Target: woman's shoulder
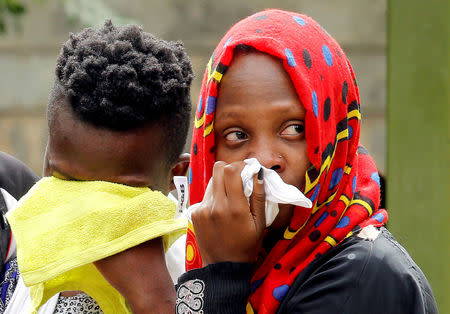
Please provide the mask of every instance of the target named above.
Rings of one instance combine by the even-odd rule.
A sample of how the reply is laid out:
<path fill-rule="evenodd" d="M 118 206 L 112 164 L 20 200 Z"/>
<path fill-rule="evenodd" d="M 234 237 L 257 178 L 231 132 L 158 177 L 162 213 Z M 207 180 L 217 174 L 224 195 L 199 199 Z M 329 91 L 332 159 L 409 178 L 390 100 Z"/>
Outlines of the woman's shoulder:
<path fill-rule="evenodd" d="M 299 311 L 311 313 L 341 312 L 350 313 L 370 312 L 375 313 L 437 313 L 436 304 L 429 284 L 423 273 L 407 252 L 395 239 L 387 229 L 383 228 L 379 230 L 373 229 L 348 238 L 340 244 L 309 265 L 294 282 L 280 312 L 295 312 Z"/>
<path fill-rule="evenodd" d="M 360 233 L 349 238 L 332 250 L 330 256 L 325 256 L 322 261 L 324 268 L 329 267 L 333 268 L 337 260 L 340 263 L 357 278 L 368 280 L 373 275 L 377 275 L 372 279 L 379 279 L 387 276 L 386 280 L 393 277 L 413 277 L 414 279 L 426 281 L 425 276 L 406 250 L 394 237 L 386 228 L 376 229 L 369 225 L 369 231 L 363 229 Z"/>
<path fill-rule="evenodd" d="M 381 228 L 379 236 L 371 242 L 364 239 L 357 241 L 355 245 L 356 248 L 365 247 L 369 256 L 365 270 L 362 275 L 366 276 L 377 271 L 383 274 L 406 279 L 411 277 L 415 280 L 424 288 L 429 287 L 429 286 L 424 274 L 406 250 L 394 237 L 386 228 Z"/>
<path fill-rule="evenodd" d="M 423 272 L 406 250 L 394 237 L 386 228 L 381 228 L 379 235 L 373 240 L 363 238 L 356 236 L 353 246 L 355 254 L 359 253 L 367 256 L 367 261 L 364 263 L 362 271 L 358 278 L 358 284 L 360 288 L 364 287 L 365 283 L 370 283 L 372 288 L 386 297 L 390 297 L 395 299 L 400 303 L 404 302 L 408 303 L 411 299 L 408 297 L 413 293 L 418 293 L 421 301 L 426 302 L 430 300 L 435 301 L 429 284 Z M 416 304 L 418 307 L 423 306 L 427 306 L 427 304 Z M 350 261 L 348 267 L 355 266 Z M 417 298 L 414 302 L 420 302 Z M 346 250 L 343 250 L 344 255 Z"/>

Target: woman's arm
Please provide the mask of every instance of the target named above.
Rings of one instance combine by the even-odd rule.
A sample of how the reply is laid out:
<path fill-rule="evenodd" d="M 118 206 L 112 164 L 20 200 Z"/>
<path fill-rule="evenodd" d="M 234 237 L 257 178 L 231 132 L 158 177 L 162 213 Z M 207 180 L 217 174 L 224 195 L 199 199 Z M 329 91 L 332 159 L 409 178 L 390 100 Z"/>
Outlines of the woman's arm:
<path fill-rule="evenodd" d="M 250 280 L 252 276 L 257 253 L 260 248 L 265 227 L 265 199 L 262 172 L 254 178 L 254 189 L 249 203 L 244 195 L 240 174 L 244 166 L 243 162 L 228 164 L 219 161 L 214 165 L 212 180 L 205 195 L 210 195 L 210 198 L 205 198 L 200 206 L 191 214 L 197 241 L 205 267 L 189 271 L 181 276 L 178 281 L 177 290 L 176 313 L 197 312 L 201 310 L 206 314 L 211 313 L 244 313 L 251 290 Z"/>
<path fill-rule="evenodd" d="M 101 260 L 94 263 L 97 268 L 108 281 L 113 286 L 123 295 L 131 307 L 133 313 L 173 313 L 175 301 L 175 292 L 174 287 L 165 263 L 164 250 L 161 238 L 156 238 L 140 245 Z"/>
<path fill-rule="evenodd" d="M 244 313 L 246 306 L 248 297 L 251 291 L 250 280 L 252 276 L 253 264 L 249 263 L 241 263 L 221 262 L 223 263 L 210 264 L 200 269 L 191 270 L 184 274 L 178 279 L 176 301 L 176 308 L 175 313 L 198 313 L 201 311 L 206 314 L 213 313 L 227 314 Z"/>

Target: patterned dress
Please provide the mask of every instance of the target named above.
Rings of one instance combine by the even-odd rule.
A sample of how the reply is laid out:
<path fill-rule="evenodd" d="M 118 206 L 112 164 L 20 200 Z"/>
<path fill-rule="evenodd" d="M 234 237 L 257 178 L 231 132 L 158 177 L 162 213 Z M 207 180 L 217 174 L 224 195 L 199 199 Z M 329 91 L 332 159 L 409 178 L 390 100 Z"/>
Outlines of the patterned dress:
<path fill-rule="evenodd" d="M 59 298 L 55 308 L 54 313 L 70 313 L 74 314 L 78 313 L 87 314 L 101 314 L 103 313 L 97 302 L 88 295 L 84 293 L 70 297 L 59 296 Z M 1 291 L 0 300 L 0 313 L 4 313 L 7 306 L 14 292 L 20 275 L 16 259 L 12 259 L 5 264 L 1 273 L 0 282 Z"/>
<path fill-rule="evenodd" d="M 0 313 L 4 313 L 7 306 L 14 292 L 18 280 L 19 272 L 16 259 L 12 259 L 5 264 L 3 269 L 1 273 L 0 284 L 1 288 L 0 307 Z"/>
<path fill-rule="evenodd" d="M 103 313 L 96 301 L 88 295 L 84 293 L 75 296 L 69 297 L 64 297 L 60 296 L 57 303 L 54 313 L 72 313 L 95 314 L 99 314 Z"/>

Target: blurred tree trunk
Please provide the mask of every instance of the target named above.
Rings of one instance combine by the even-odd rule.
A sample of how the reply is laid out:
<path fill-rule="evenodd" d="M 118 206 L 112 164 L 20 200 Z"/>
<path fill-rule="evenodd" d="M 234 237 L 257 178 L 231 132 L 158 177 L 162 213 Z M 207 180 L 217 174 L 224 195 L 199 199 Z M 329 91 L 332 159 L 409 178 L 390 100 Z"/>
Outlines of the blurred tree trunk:
<path fill-rule="evenodd" d="M 387 104 L 388 138 L 387 161 L 388 171 L 387 194 L 387 207 L 390 213 L 390 229 L 407 249 L 428 278 L 432 287 L 441 313 L 450 313 L 450 228 L 450 171 L 449 94 L 449 43 L 450 39 L 449 32 L 450 21 L 448 0 L 411 0 L 406 2 L 402 0 L 388 0 L 388 95 Z"/>

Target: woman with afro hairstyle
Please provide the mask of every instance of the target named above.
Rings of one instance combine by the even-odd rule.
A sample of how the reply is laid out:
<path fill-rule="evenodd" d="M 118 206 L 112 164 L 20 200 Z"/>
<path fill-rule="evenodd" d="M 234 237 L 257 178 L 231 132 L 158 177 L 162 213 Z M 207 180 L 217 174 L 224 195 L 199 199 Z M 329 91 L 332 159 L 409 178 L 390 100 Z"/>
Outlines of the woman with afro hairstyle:
<path fill-rule="evenodd" d="M 109 20 L 99 29 L 88 28 L 71 36 L 63 45 L 56 63 L 56 78 L 49 98 L 47 114 L 49 134 L 45 157 L 44 176 L 72 182 L 87 181 L 104 181 L 129 187 L 148 188 L 162 192 L 161 197 L 165 197 L 171 188 L 171 180 L 174 175 L 185 175 L 188 164 L 187 156 L 181 154 L 186 141 L 191 107 L 190 86 L 193 76 L 190 60 L 180 42 L 167 42 L 143 31 L 140 27 L 133 25 L 115 26 Z M 109 280 L 112 285 L 123 288 L 118 291 L 124 296 L 134 313 L 165 313 L 173 311 L 175 299 L 173 284 L 165 264 L 163 247 L 161 237 L 157 237 L 129 250 L 140 258 L 131 259 L 126 257 L 121 259 L 121 253 L 96 261 L 95 265 Z M 95 300 L 80 291 L 65 291 L 53 297 L 42 307 L 39 313 L 101 313 L 102 310 Z M 6 300 L 6 313 L 23 313 L 29 307 L 29 292 L 20 278 L 15 291 L 12 283 L 7 291 L 14 291 Z M 21 266 L 19 257 L 19 266 L 8 271 L 12 278 L 20 277 Z M 140 275 L 131 279 L 125 271 L 130 271 Z M 67 237 L 59 241 L 69 242 Z"/>

